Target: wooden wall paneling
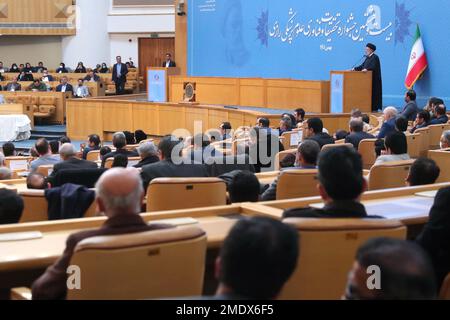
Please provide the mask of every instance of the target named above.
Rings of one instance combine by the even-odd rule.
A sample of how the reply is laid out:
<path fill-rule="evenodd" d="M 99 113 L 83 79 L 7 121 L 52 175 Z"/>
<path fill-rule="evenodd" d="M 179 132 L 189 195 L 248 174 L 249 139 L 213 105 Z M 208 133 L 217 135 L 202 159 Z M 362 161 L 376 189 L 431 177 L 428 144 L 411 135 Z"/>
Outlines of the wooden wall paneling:
<path fill-rule="evenodd" d="M 209 121 L 208 113 L 209 109 L 197 108 L 185 108 L 185 125 L 183 128 L 187 129 L 192 135 L 202 133 L 211 128 Z"/>
<path fill-rule="evenodd" d="M 104 131 L 113 132 L 129 130 L 127 131 L 133 131 L 132 103 L 126 103 L 110 101 L 105 101 L 103 107 L 103 125 Z"/>
<path fill-rule="evenodd" d="M 185 120 L 185 107 L 181 105 L 180 106 L 168 105 L 158 105 L 159 111 L 159 116 L 158 120 L 159 122 L 159 126 L 158 135 L 166 135 L 174 133 L 175 130 L 180 129 L 186 129 Z M 178 132 L 176 136 L 181 136 Z"/>
<path fill-rule="evenodd" d="M 88 103 L 83 102 L 85 101 L 72 99 L 67 101 L 67 132 L 70 137 L 75 140 L 86 140 L 89 134 L 99 134 L 102 139 L 104 139 L 103 134 L 103 101 L 91 101 Z"/>
<path fill-rule="evenodd" d="M 154 132 L 159 132 L 159 120 L 158 122 L 159 114 L 159 108 L 154 106 L 143 103 L 137 103 L 132 105 L 133 127 L 134 131 L 140 129 L 147 133 Z"/>
<path fill-rule="evenodd" d="M 267 102 L 266 98 L 267 98 L 265 86 L 265 79 L 249 78 L 240 78 L 240 88 L 239 86 L 240 93 L 240 98 L 239 105 L 244 106 L 252 106 L 267 107 Z"/>

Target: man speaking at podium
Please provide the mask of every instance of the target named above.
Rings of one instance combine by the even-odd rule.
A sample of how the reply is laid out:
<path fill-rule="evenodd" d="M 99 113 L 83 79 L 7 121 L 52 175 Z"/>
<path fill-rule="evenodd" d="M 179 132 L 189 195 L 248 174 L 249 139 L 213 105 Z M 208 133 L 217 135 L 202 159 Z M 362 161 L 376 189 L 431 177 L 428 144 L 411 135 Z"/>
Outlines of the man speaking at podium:
<path fill-rule="evenodd" d="M 364 71 L 362 72 L 372 71 L 372 111 L 375 112 L 382 109 L 382 87 L 381 66 L 379 57 L 375 54 L 376 46 L 371 43 L 366 44 L 365 61 L 359 66 L 352 69 L 355 71 Z"/>

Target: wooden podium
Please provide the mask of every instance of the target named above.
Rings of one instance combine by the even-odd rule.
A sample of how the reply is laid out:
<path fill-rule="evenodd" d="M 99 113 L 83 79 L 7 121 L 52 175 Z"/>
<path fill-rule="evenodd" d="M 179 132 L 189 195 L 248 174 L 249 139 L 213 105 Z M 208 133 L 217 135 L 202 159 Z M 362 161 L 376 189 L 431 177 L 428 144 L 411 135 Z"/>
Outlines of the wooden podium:
<path fill-rule="evenodd" d="M 354 109 L 358 109 L 365 113 L 370 113 L 372 109 L 371 107 L 372 103 L 372 71 L 365 72 L 351 71 L 331 71 L 330 94 L 330 113 L 350 113 Z"/>
<path fill-rule="evenodd" d="M 169 96 L 169 76 L 174 75 L 180 75 L 180 69 L 176 68 L 148 67 L 146 75 L 147 75 L 147 83 L 148 101 L 155 102 L 168 102 Z"/>

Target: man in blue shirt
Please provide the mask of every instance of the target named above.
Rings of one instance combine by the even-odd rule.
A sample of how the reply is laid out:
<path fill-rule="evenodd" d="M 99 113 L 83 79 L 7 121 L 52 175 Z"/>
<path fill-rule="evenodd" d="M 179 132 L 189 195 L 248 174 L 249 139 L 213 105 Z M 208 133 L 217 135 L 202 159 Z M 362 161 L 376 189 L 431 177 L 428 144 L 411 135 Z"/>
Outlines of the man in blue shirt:
<path fill-rule="evenodd" d="M 42 138 L 42 139 L 37 140 L 35 147 L 36 150 L 39 155 L 39 158 L 31 162 L 31 172 L 35 172 L 37 170 L 39 166 L 48 165 L 53 165 L 60 162 L 62 160 L 56 158 L 52 156 L 51 151 L 49 144 L 47 140 Z"/>

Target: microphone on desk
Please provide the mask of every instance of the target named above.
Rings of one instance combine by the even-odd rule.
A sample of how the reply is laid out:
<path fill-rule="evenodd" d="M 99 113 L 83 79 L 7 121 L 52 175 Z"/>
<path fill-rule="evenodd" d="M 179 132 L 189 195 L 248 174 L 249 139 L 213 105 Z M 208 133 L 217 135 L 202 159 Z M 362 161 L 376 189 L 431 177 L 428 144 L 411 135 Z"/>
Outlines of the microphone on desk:
<path fill-rule="evenodd" d="M 357 65 L 361 64 L 362 60 L 368 57 L 366 56 L 368 55 L 364 55 L 352 66 L 351 70 L 355 70 L 354 69 Z"/>

